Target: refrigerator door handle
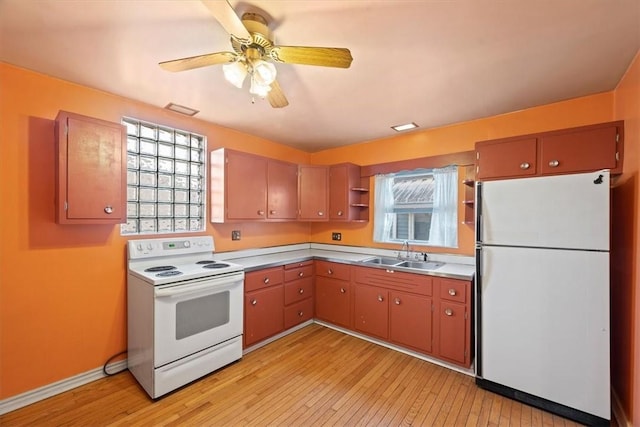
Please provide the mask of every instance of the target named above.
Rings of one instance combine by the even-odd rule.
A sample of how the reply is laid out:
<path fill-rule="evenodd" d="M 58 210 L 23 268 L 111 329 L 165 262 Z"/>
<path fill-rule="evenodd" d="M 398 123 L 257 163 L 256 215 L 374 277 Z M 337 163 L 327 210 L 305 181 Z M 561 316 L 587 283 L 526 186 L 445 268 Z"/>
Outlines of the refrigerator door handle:
<path fill-rule="evenodd" d="M 475 199 L 476 219 L 475 224 L 476 226 L 476 242 L 481 244 L 482 240 L 482 182 L 476 182 L 476 201 Z"/>

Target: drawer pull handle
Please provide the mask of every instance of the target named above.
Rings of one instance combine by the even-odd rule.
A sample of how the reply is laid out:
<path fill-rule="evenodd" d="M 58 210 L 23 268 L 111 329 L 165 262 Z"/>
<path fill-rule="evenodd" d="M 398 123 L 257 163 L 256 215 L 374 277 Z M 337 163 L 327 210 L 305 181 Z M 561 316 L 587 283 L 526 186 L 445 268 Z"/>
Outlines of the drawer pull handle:
<path fill-rule="evenodd" d="M 340 209 L 337 213 L 338 216 L 343 216 L 343 211 L 341 210 Z"/>
<path fill-rule="evenodd" d="M 394 301 L 396 305 L 400 305 L 401 303 L 401 302 L 400 298 L 395 298 L 395 300 Z"/>
<path fill-rule="evenodd" d="M 108 205 L 104 208 L 104 212 L 107 214 L 109 214 L 113 213 L 113 209 L 112 206 Z"/>
<path fill-rule="evenodd" d="M 259 216 L 263 216 L 265 212 L 262 210 L 258 210 L 257 213 Z"/>
<path fill-rule="evenodd" d="M 379 302 L 383 302 L 384 300 L 384 299 L 382 295 L 378 295 L 377 298 L 377 299 Z"/>
<path fill-rule="evenodd" d="M 524 162 L 520 164 L 520 168 L 524 170 L 529 169 L 530 165 L 528 162 Z"/>
<path fill-rule="evenodd" d="M 452 309 L 448 308 L 446 310 L 445 308 L 444 314 L 448 316 L 452 316 L 453 314 L 453 313 Z"/>
<path fill-rule="evenodd" d="M 267 277 L 266 276 L 263 280 L 264 284 L 268 284 L 270 281 L 271 280 Z"/>
<path fill-rule="evenodd" d="M 557 160 L 553 160 L 549 162 L 549 166 L 552 167 L 557 167 L 559 165 L 559 161 Z"/>
<path fill-rule="evenodd" d="M 318 216 L 323 216 L 324 214 L 324 212 L 322 211 L 318 211 Z"/>
<path fill-rule="evenodd" d="M 340 288 L 340 292 L 342 293 L 346 293 L 346 292 L 345 288 Z"/>
<path fill-rule="evenodd" d="M 455 296 L 457 293 L 455 289 L 449 289 L 448 292 L 450 296 Z"/>
<path fill-rule="evenodd" d="M 394 273 L 394 270 L 388 269 L 386 269 L 386 272 L 389 273 Z"/>
<path fill-rule="evenodd" d="M 276 211 L 274 210 L 270 210 L 270 215 L 275 215 L 276 213 Z"/>
<path fill-rule="evenodd" d="M 304 312 L 300 310 L 299 312 L 298 310 L 298 315 L 299 317 L 303 317 L 304 313 Z"/>
<path fill-rule="evenodd" d="M 299 288 L 299 294 L 303 294 L 304 293 L 304 289 L 303 288 Z"/>
<path fill-rule="evenodd" d="M 257 301 L 256 299 L 252 299 L 251 302 L 251 303 L 253 306 L 257 305 Z"/>
<path fill-rule="evenodd" d="M 299 278 L 300 277 L 303 277 L 304 273 L 302 271 L 298 273 Z"/>
<path fill-rule="evenodd" d="M 333 271 L 330 267 L 327 271 L 328 274 L 331 275 L 333 274 Z"/>

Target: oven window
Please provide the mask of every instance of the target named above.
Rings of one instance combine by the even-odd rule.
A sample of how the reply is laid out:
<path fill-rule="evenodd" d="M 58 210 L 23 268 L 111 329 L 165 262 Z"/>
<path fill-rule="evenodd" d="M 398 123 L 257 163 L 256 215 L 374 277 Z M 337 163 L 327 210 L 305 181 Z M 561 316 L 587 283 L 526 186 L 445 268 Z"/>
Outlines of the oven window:
<path fill-rule="evenodd" d="M 230 292 L 226 291 L 176 303 L 176 341 L 229 323 L 230 301 Z"/>

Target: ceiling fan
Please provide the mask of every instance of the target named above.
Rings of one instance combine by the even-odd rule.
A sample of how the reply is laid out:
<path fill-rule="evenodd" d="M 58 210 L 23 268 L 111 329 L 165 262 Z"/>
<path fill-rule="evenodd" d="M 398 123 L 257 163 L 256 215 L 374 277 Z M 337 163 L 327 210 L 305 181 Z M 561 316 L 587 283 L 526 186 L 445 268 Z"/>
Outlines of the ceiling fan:
<path fill-rule="evenodd" d="M 289 104 L 276 79 L 276 69 L 273 62 L 279 63 L 298 64 L 344 68 L 349 68 L 353 58 L 349 50 L 345 48 L 313 47 L 303 46 L 280 46 L 274 44 L 266 20 L 258 13 L 244 13 L 241 20 L 227 0 L 202 0 L 203 3 L 231 36 L 231 44 L 234 51 L 218 52 L 179 59 L 158 63 L 162 68 L 169 71 L 182 71 L 206 66 L 222 64 L 225 78 L 240 89 L 246 77 L 250 78 L 250 94 L 268 99 L 273 108 L 282 108 Z"/>

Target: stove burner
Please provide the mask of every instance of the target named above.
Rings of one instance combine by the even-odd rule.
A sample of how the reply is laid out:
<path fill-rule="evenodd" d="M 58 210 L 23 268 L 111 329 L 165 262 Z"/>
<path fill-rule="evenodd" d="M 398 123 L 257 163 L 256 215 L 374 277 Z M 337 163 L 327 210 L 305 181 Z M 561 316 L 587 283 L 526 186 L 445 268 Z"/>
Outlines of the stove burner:
<path fill-rule="evenodd" d="M 199 265 L 204 264 L 209 264 L 216 263 L 216 261 L 212 260 L 201 260 L 203 261 L 198 261 L 195 263 Z"/>
<path fill-rule="evenodd" d="M 175 270 L 171 270 L 169 271 L 164 271 L 155 275 L 158 277 L 167 277 L 181 275 L 182 273 L 182 272 Z"/>
<path fill-rule="evenodd" d="M 144 270 L 146 272 L 162 272 L 167 271 L 174 270 L 178 267 L 172 266 L 157 266 L 155 267 L 151 267 Z"/>
<path fill-rule="evenodd" d="M 230 265 L 225 263 L 213 262 L 215 263 L 210 263 L 203 266 L 203 268 L 213 269 L 224 268 L 229 266 Z"/>

